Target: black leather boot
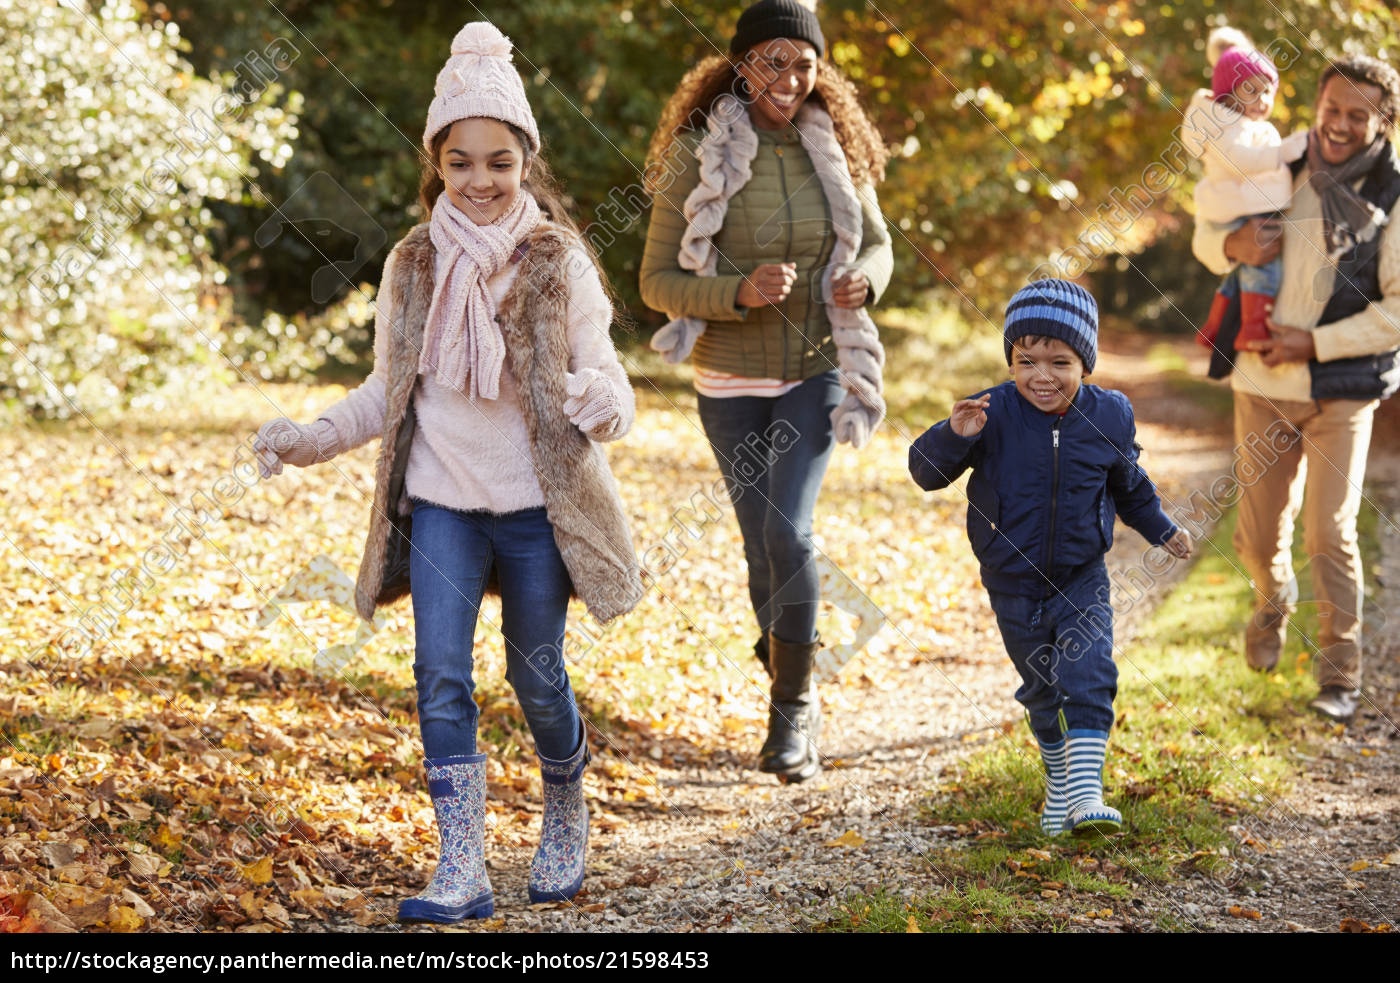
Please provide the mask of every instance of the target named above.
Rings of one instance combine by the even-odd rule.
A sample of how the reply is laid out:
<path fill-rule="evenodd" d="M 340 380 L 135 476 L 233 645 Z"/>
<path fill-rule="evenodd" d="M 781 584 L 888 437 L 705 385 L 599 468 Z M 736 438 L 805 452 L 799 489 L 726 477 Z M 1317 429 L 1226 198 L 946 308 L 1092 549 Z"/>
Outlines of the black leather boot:
<path fill-rule="evenodd" d="M 761 664 L 765 672 L 771 680 L 773 676 L 773 671 L 770 660 L 768 636 L 764 633 L 754 645 L 754 652 Z"/>
<path fill-rule="evenodd" d="M 769 633 L 769 655 L 773 673 L 769 733 L 760 753 L 759 771 L 776 774 L 782 782 L 802 782 L 816 774 L 820 766 L 817 744 L 821 725 L 820 707 L 812 675 L 814 657 L 820 646 L 820 640 L 800 644 L 790 643 Z"/>

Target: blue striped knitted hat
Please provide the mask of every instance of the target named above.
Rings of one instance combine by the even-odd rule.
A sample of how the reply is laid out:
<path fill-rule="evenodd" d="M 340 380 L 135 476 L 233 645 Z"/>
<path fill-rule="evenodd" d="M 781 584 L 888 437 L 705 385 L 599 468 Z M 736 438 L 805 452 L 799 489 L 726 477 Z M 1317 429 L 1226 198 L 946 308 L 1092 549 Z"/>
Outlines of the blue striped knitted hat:
<path fill-rule="evenodd" d="M 1011 361 L 1013 342 L 1027 335 L 1040 335 L 1063 340 L 1081 357 L 1086 375 L 1092 372 L 1096 363 L 1098 322 L 1097 303 L 1088 291 L 1067 280 L 1048 278 L 1035 281 L 1018 291 L 1008 303 L 1005 318 L 1005 349 L 1008 365 Z"/>

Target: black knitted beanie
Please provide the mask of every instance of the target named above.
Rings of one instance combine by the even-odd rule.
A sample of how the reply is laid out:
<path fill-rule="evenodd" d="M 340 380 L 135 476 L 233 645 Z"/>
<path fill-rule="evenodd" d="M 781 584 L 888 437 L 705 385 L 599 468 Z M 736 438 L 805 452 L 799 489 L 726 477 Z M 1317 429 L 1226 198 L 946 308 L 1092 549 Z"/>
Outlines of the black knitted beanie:
<path fill-rule="evenodd" d="M 731 56 L 737 56 L 758 44 L 774 39 L 783 38 L 806 41 L 814 46 L 819 57 L 825 56 L 825 41 L 815 12 L 796 0 L 760 0 L 744 10 L 738 21 L 730 49 Z"/>

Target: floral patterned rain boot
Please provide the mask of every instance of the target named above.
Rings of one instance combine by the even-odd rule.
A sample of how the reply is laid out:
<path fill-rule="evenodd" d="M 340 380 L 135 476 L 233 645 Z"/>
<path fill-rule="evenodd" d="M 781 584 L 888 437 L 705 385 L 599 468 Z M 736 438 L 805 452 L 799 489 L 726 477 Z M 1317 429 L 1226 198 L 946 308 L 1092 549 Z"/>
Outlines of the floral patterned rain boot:
<path fill-rule="evenodd" d="M 398 910 L 398 920 L 449 923 L 492 916 L 494 909 L 493 891 L 484 866 L 485 781 L 486 754 L 474 754 L 425 761 L 429 791 L 435 810 L 440 837 L 440 854 L 437 868 L 427 888 L 417 896 L 402 900 Z"/>
<path fill-rule="evenodd" d="M 580 736 L 577 749 L 567 760 L 555 761 L 539 755 L 544 796 L 544 807 L 540 843 L 532 861 L 528 888 L 531 902 L 569 901 L 578 893 L 584 880 L 589 818 L 583 795 L 583 772 L 589 760 L 586 733 L 580 721 Z"/>

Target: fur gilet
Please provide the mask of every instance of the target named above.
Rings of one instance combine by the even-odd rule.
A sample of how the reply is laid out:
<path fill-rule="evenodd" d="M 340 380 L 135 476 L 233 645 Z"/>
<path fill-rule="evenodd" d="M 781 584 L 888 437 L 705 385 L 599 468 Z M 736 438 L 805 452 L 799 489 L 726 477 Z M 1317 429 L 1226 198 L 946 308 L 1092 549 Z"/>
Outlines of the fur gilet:
<path fill-rule="evenodd" d="M 530 237 L 517 274 L 499 308 L 498 315 L 507 349 L 507 363 L 517 383 L 535 468 L 555 540 L 572 581 L 574 593 L 598 621 L 605 622 L 631 610 L 643 595 L 639 566 L 617 488 L 603 449 L 582 433 L 564 414 L 565 378 L 570 356 L 565 330 L 569 285 L 567 232 L 544 222 Z M 377 464 L 373 510 L 356 586 L 356 608 L 363 619 L 372 619 L 375 609 L 408 594 L 405 541 L 390 541 L 406 529 L 412 506 L 403 490 L 413 432 L 413 401 L 425 325 L 433 295 L 435 252 L 426 224 L 420 224 L 397 245 L 393 281 L 387 284 L 394 310 L 400 313 L 389 344 L 385 421 Z"/>

